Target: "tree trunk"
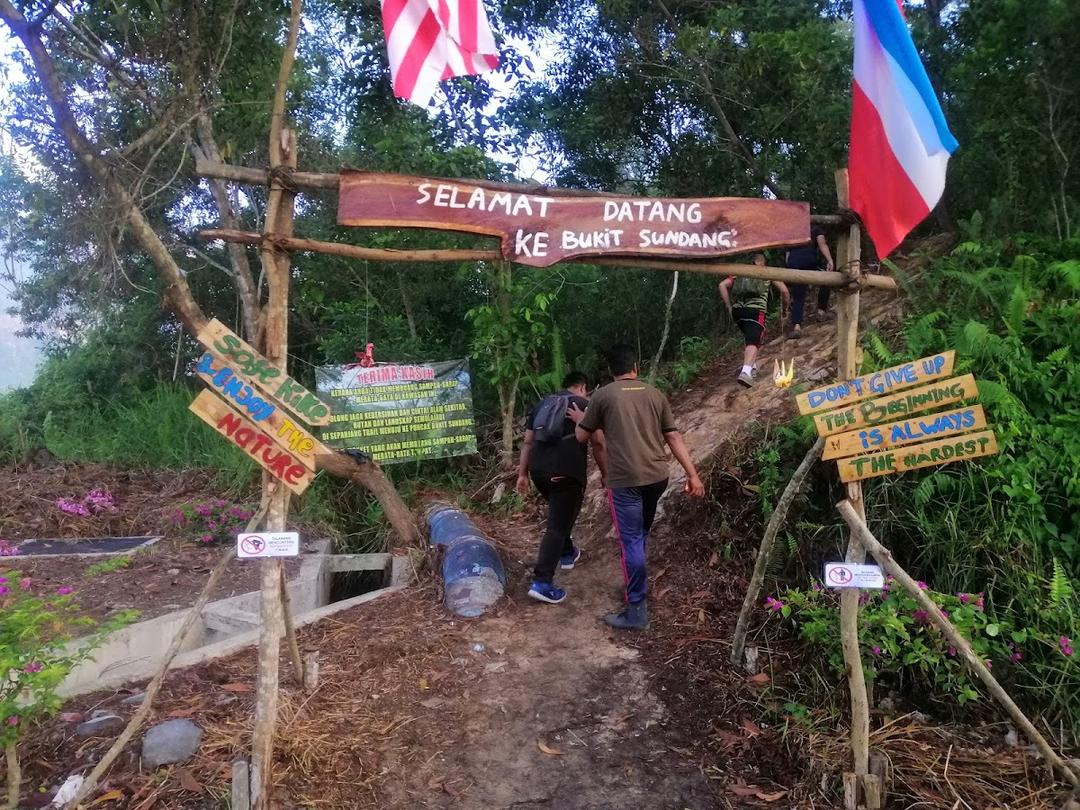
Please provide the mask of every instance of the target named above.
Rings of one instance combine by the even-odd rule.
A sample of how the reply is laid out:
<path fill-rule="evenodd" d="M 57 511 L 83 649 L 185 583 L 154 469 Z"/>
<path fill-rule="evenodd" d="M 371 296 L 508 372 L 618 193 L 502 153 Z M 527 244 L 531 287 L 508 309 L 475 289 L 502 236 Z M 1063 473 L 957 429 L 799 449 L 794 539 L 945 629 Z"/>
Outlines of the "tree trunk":
<path fill-rule="evenodd" d="M 161 239 L 152 228 L 128 191 L 116 180 L 96 147 L 82 134 L 71 111 L 66 91 L 59 78 L 54 62 L 46 50 L 37 32 L 9 0 L 0 0 L 0 17 L 26 47 L 53 114 L 54 127 L 96 183 L 113 197 L 123 212 L 130 232 L 151 261 L 165 285 L 164 301 L 191 335 L 197 335 L 209 320 L 196 302 L 183 274 Z M 395 520 L 395 515 L 408 512 L 397 493 L 377 468 L 362 475 L 354 474 L 356 463 L 342 453 L 337 460 L 321 464 L 322 468 L 333 474 L 340 474 L 363 486 L 370 486 L 370 491 L 379 500 L 398 534 L 399 541 L 405 545 L 414 545 L 418 536 L 415 528 L 406 530 L 412 520 Z"/>
<path fill-rule="evenodd" d="M 416 323 L 410 298 L 407 292 L 404 273 L 398 268 L 397 274 L 399 289 L 402 300 L 410 336 L 415 344 L 418 340 L 418 335 Z"/>
<path fill-rule="evenodd" d="M 678 292 L 679 274 L 677 270 L 673 275 L 671 292 L 667 300 L 665 311 L 665 316 L 662 334 L 658 347 L 651 363 L 647 379 L 651 382 L 655 379 L 666 343 L 669 337 L 673 305 Z"/>
<path fill-rule="evenodd" d="M 254 343 L 258 340 L 258 324 L 260 320 L 260 304 L 246 249 L 242 244 L 226 243 L 232 267 L 234 284 L 240 300 L 245 336 L 248 341 Z M 209 114 L 203 113 L 197 118 L 195 134 L 197 143 L 191 145 L 196 158 L 221 162 L 221 157 L 214 135 Z M 235 212 L 234 205 L 224 181 L 210 177 L 207 181 L 218 209 L 220 220 L 224 228 L 240 228 L 240 222 Z"/>
<path fill-rule="evenodd" d="M 372 460 L 362 463 L 350 456 L 342 453 L 335 453 L 317 457 L 317 466 L 335 476 L 353 481 L 368 490 L 382 505 L 386 518 L 398 540 L 405 547 L 420 547 L 423 542 L 418 528 L 410 511 L 379 465 Z"/>
<path fill-rule="evenodd" d="M 501 456 L 501 467 L 505 470 L 513 469 L 514 455 L 514 440 L 515 436 L 514 421 L 517 392 L 520 378 L 516 377 L 512 383 L 499 384 L 499 393 L 502 423 Z"/>

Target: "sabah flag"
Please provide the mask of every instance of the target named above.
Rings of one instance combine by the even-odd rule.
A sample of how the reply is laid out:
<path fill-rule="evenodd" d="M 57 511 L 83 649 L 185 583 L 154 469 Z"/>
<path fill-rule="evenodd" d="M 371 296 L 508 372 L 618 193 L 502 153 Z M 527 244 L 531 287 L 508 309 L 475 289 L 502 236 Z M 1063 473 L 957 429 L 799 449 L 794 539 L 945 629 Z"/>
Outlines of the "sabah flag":
<path fill-rule="evenodd" d="M 429 103 L 440 81 L 456 76 L 479 74 L 493 70 L 499 66 L 498 53 L 490 26 L 481 0 L 381 0 L 382 15 L 395 96 L 423 106 Z"/>
<path fill-rule="evenodd" d="M 958 145 L 949 128 L 906 25 L 897 0 L 854 0 L 854 70 L 849 169 L 849 190 L 851 207 L 861 218 L 880 258 L 889 255 L 912 229 L 928 215 L 943 195 L 948 159 Z"/>

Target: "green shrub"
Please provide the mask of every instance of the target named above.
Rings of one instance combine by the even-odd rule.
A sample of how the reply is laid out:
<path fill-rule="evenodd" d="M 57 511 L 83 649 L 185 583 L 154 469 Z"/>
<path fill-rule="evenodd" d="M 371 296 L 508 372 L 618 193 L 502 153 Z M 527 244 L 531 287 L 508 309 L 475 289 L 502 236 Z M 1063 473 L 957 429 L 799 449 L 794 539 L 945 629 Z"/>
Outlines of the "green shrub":
<path fill-rule="evenodd" d="M 883 591 L 865 591 L 860 596 L 860 645 L 866 674 L 870 679 L 887 682 L 906 691 L 934 695 L 950 695 L 961 705 L 978 697 L 973 680 L 955 649 L 914 599 L 888 577 Z M 1026 629 L 1014 630 L 1006 621 L 993 619 L 985 610 L 983 594 L 959 593 L 951 595 L 924 589 L 936 605 L 971 644 L 974 652 L 986 661 L 998 678 L 1006 680 L 1031 649 L 1052 647 L 1047 640 Z M 835 676 L 843 676 L 845 672 L 839 625 L 839 593 L 816 585 L 811 590 L 787 589 L 780 599 L 768 598 L 767 606 L 784 617 L 794 619 L 802 638 L 812 643 L 824 653 Z"/>
<path fill-rule="evenodd" d="M 913 576 L 929 580 L 944 594 L 984 592 L 987 626 L 1013 628 L 1030 640 L 1018 661 L 1005 662 L 1014 697 L 1055 727 L 1080 740 L 1080 658 L 1069 653 L 1080 630 L 1080 368 L 1080 245 L 1019 236 L 996 244 L 965 243 L 927 267 L 919 279 L 902 279 L 915 308 L 896 343 L 871 334 L 866 337 L 864 372 L 953 348 L 957 350 L 956 374 L 974 373 L 989 425 L 998 437 L 1000 454 L 980 460 L 869 480 L 863 484 L 869 527 Z M 804 581 L 809 572 L 793 570 L 791 562 L 837 557 L 847 532 L 832 505 L 843 496 L 834 473 L 816 479 L 800 503 L 798 555 L 789 557 L 786 573 Z M 811 439 L 798 436 L 804 420 L 757 449 L 762 500 L 766 512 Z M 952 664 L 916 646 L 914 634 L 910 643 L 900 639 L 899 648 L 916 659 L 887 674 L 901 683 L 962 694 L 968 687 L 952 673 Z M 883 614 L 871 603 L 864 632 L 880 631 Z M 839 617 L 832 611 L 826 623 L 835 629 Z"/>

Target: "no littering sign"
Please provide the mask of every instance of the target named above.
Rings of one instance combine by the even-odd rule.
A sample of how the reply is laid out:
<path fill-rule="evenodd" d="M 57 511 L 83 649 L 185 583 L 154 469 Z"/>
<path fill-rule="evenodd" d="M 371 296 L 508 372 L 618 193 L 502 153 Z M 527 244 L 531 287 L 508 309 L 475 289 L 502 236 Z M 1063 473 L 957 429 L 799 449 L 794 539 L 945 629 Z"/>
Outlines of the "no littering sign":
<path fill-rule="evenodd" d="M 260 558 L 298 556 L 299 552 L 299 534 L 295 532 L 284 532 L 280 533 L 246 533 L 237 536 L 237 555 L 241 558 Z"/>
<path fill-rule="evenodd" d="M 845 563 L 830 563 L 825 566 L 824 578 L 826 586 L 834 588 L 849 588 L 880 589 L 884 588 L 884 579 L 880 567 L 873 565 L 869 565 Z"/>

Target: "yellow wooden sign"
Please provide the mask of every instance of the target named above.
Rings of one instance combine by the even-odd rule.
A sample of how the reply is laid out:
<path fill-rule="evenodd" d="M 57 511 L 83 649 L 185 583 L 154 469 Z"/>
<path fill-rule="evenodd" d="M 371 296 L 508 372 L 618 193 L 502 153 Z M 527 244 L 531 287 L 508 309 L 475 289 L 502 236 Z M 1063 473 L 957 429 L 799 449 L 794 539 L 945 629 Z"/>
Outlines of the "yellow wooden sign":
<path fill-rule="evenodd" d="M 197 376 L 233 406 L 249 417 L 281 447 L 294 455 L 313 471 L 317 469 L 316 462 L 318 456 L 333 452 L 303 428 L 272 400 L 265 400 L 252 381 L 244 375 L 235 367 L 208 350 L 196 365 L 195 370 Z"/>
<path fill-rule="evenodd" d="M 955 350 L 949 350 L 942 353 L 874 372 L 854 379 L 836 383 L 797 395 L 796 402 L 800 414 L 810 414 L 832 409 L 879 395 L 889 394 L 947 376 L 952 373 L 955 359 Z"/>
<path fill-rule="evenodd" d="M 936 382 L 886 397 L 857 403 L 813 416 L 819 436 L 825 436 L 853 430 L 863 426 L 910 415 L 975 398 L 978 393 L 974 376 L 970 374 Z"/>
<path fill-rule="evenodd" d="M 188 408 L 232 444 L 244 452 L 272 475 L 280 480 L 293 492 L 298 495 L 303 493 L 313 480 L 314 474 L 295 456 L 287 450 L 276 446 L 273 438 L 237 411 L 228 403 L 210 391 L 204 389 Z"/>
<path fill-rule="evenodd" d="M 905 472 L 925 467 L 941 465 L 996 454 L 998 450 L 995 434 L 990 429 L 975 433 L 922 443 L 899 449 L 886 450 L 866 455 L 842 459 L 837 462 L 841 481 L 850 482 L 878 476 Z"/>
<path fill-rule="evenodd" d="M 866 453 L 913 444 L 931 439 L 960 434 L 986 427 L 986 418 L 981 405 L 972 405 L 956 409 L 902 420 L 883 425 L 869 426 L 862 429 L 827 437 L 822 456 L 826 460 Z"/>
<path fill-rule="evenodd" d="M 314 394 L 272 364 L 218 320 L 214 318 L 196 337 L 202 345 L 227 361 L 231 365 L 284 408 L 294 413 L 310 425 L 328 425 L 331 421 L 330 408 Z"/>

